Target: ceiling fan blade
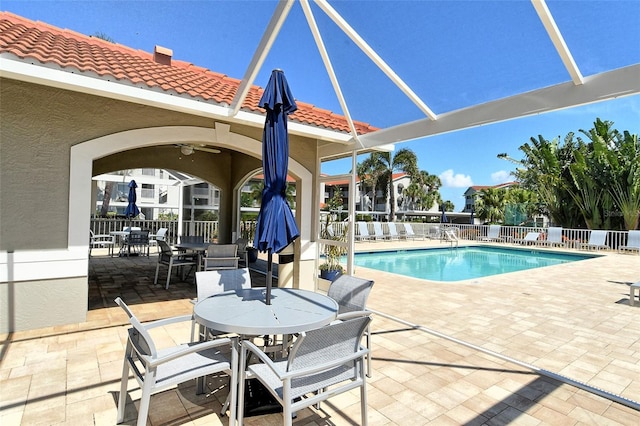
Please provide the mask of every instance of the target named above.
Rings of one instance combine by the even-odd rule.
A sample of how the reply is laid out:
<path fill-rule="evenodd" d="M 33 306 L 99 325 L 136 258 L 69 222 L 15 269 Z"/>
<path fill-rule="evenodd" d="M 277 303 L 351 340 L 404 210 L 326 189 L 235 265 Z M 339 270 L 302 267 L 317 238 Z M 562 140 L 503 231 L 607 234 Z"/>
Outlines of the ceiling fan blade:
<path fill-rule="evenodd" d="M 222 152 L 218 149 L 205 147 L 199 146 L 193 146 L 193 149 L 216 154 L 218 154 Z"/>

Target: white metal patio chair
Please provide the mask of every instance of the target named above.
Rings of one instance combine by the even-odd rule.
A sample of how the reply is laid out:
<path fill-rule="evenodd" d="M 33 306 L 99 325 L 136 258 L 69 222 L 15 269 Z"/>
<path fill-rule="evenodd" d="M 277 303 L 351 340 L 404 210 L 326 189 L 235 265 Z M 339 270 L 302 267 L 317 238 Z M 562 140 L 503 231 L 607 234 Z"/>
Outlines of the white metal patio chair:
<path fill-rule="evenodd" d="M 114 248 L 116 243 L 115 236 L 107 234 L 95 234 L 90 228 L 89 258 L 91 256 L 93 248 L 107 248 L 109 256 L 113 257 Z"/>
<path fill-rule="evenodd" d="M 334 396 L 360 387 L 361 417 L 361 425 L 367 426 L 367 404 L 366 377 L 364 373 L 364 358 L 370 351 L 361 345 L 361 339 L 371 320 L 367 315 L 333 323 L 321 328 L 301 333 L 291 349 L 288 358 L 273 360 L 255 345 L 248 341 L 243 342 L 240 365 L 245 366 L 249 355 L 255 355 L 260 362 L 249 365 L 241 369 L 240 378 L 238 420 L 242 425 L 244 413 L 244 391 L 246 378 L 257 378 L 283 407 L 284 426 L 292 425 L 292 415 L 301 409 L 315 405 Z"/>
<path fill-rule="evenodd" d="M 247 269 L 249 265 L 248 244 L 249 244 L 248 239 L 244 238 L 239 238 L 234 242 L 237 246 L 237 255 L 243 262 L 243 266 Z"/>
<path fill-rule="evenodd" d="M 238 250 L 238 244 L 212 244 L 208 246 L 205 255 L 202 260 L 202 270 L 206 271 L 224 269 L 238 269 L 239 258 L 237 254 Z"/>
<path fill-rule="evenodd" d="M 353 312 L 357 312 L 366 311 L 366 304 L 372 288 L 374 281 L 343 274 L 339 278 L 332 282 L 328 290 L 327 295 L 336 301 L 339 307 L 338 312 L 338 318 Z M 371 334 L 368 327 L 364 334 L 367 349 L 371 350 Z M 370 355 L 367 355 L 366 372 L 368 377 L 371 377 L 371 360 Z"/>
<path fill-rule="evenodd" d="M 158 240 L 158 245 L 160 249 L 155 275 L 154 284 L 157 284 L 160 267 L 162 265 L 167 266 L 168 270 L 165 288 L 168 289 L 171 277 L 172 269 L 175 268 L 179 268 L 182 273 L 182 279 L 185 279 L 187 274 L 184 269 L 187 265 L 192 268 L 197 266 L 197 259 L 174 250 L 170 247 L 166 241 Z"/>
<path fill-rule="evenodd" d="M 152 246 L 156 246 L 157 251 L 159 252 L 159 248 L 157 242 L 157 241 L 161 240 L 163 241 L 167 241 L 168 228 L 159 228 L 155 235 L 150 235 L 149 238 L 149 245 Z"/>
<path fill-rule="evenodd" d="M 134 254 L 142 256 L 144 255 L 149 256 L 149 230 L 131 230 L 128 236 L 124 240 L 122 249 L 126 252 L 127 256 Z"/>
<path fill-rule="evenodd" d="M 228 291 L 232 291 L 251 288 L 251 278 L 248 268 L 202 271 L 198 271 L 195 275 L 197 291 L 197 299 L 192 302 L 196 303 L 210 297 Z M 227 334 L 219 331 L 201 328 L 199 335 L 200 340 L 205 340 L 211 337 Z M 194 341 L 196 325 L 195 319 L 192 320 L 192 341 Z"/>
<path fill-rule="evenodd" d="M 618 250 L 622 252 L 625 251 L 634 251 L 640 253 L 640 230 L 628 230 L 628 236 L 627 240 L 626 245 L 621 245 Z"/>
<path fill-rule="evenodd" d="M 170 324 L 191 320 L 191 316 L 173 317 L 142 325 L 124 302 L 119 297 L 114 300 L 127 314 L 132 327 L 128 331 L 128 336 L 123 365 L 120 391 L 118 399 L 117 424 L 124 422 L 129 375 L 130 369 L 142 391 L 137 420 L 137 426 L 146 425 L 152 395 L 184 382 L 223 372 L 230 376 L 230 399 L 231 405 L 230 424 L 235 421 L 235 410 L 237 398 L 235 373 L 238 367 L 237 353 L 231 349 L 232 339 L 223 338 L 205 342 L 184 344 L 158 350 L 148 330 Z M 225 353 L 228 349 L 231 354 L 231 360 Z"/>

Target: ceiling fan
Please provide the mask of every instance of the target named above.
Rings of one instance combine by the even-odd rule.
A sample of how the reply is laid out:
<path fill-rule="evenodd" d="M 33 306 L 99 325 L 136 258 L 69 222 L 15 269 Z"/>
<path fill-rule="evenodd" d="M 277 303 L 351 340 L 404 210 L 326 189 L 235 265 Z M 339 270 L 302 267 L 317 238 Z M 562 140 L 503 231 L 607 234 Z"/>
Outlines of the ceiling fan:
<path fill-rule="evenodd" d="M 210 148 L 203 145 L 187 144 L 176 144 L 175 147 L 180 149 L 181 153 L 186 156 L 192 155 L 196 150 L 206 152 L 217 154 L 221 152 L 219 149 L 214 148 Z"/>

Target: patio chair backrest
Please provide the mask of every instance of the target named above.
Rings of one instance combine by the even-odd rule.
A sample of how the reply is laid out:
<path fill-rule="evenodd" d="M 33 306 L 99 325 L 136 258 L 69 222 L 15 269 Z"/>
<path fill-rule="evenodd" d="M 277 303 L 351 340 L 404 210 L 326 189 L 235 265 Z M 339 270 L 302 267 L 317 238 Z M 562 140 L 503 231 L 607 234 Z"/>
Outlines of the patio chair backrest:
<path fill-rule="evenodd" d="M 491 238 L 497 238 L 499 235 L 501 227 L 501 225 L 491 225 L 489 226 L 488 237 Z"/>
<path fill-rule="evenodd" d="M 361 222 L 358 222 L 359 235 L 362 236 L 370 236 L 367 223 L 365 222 L 359 221 Z"/>
<path fill-rule="evenodd" d="M 356 277 L 346 274 L 344 274 L 331 283 L 327 295 L 336 301 L 339 306 L 338 315 L 355 311 L 364 311 L 366 308 L 366 303 L 373 285 L 374 281 Z"/>
<path fill-rule="evenodd" d="M 131 343 L 138 354 L 145 355 L 155 358 L 157 357 L 157 351 L 154 343 L 151 337 L 136 317 L 125 303 L 119 296 L 114 300 L 127 314 L 129 316 L 129 320 L 132 326 L 128 331 Z"/>
<path fill-rule="evenodd" d="M 415 234 L 412 227 L 410 223 L 406 223 L 402 224 L 404 225 L 406 235 L 411 236 L 415 235 Z"/>
<path fill-rule="evenodd" d="M 589 240 L 588 243 L 590 245 L 604 245 L 606 240 L 607 235 L 607 231 L 605 230 L 592 230 L 590 234 Z"/>
<path fill-rule="evenodd" d="M 293 371 L 321 365 L 343 358 L 347 358 L 360 350 L 362 337 L 371 320 L 369 316 L 360 317 L 338 322 L 313 330 L 302 333 L 296 341 L 290 352 L 287 364 L 287 371 Z M 291 389 L 295 389 L 297 383 L 302 386 L 306 384 L 293 380 Z M 353 368 L 357 367 L 354 361 Z"/>
<path fill-rule="evenodd" d="M 163 240 L 161 241 L 166 241 L 167 234 L 168 232 L 168 228 L 160 228 L 156 233 L 155 237 L 156 241 Z"/>
<path fill-rule="evenodd" d="M 563 228 L 561 227 L 549 227 L 548 230 L 547 237 L 546 241 L 552 243 L 561 243 L 562 241 L 562 236 Z"/>
<path fill-rule="evenodd" d="M 628 231 L 628 237 L 626 246 L 629 247 L 635 247 L 640 248 L 640 230 L 632 230 Z"/>
<path fill-rule="evenodd" d="M 130 245 L 145 245 L 149 244 L 149 230 L 132 230 L 129 235 L 127 240 Z"/>
<path fill-rule="evenodd" d="M 180 241 L 181 243 L 190 244 L 192 243 L 197 244 L 204 243 L 204 236 L 182 236 L 180 237 Z"/>
<path fill-rule="evenodd" d="M 160 252 L 158 256 L 158 262 L 163 263 L 168 263 L 171 259 L 171 258 L 174 254 L 173 250 L 172 249 L 166 241 L 162 240 L 158 240 L 157 242 L 160 249 Z"/>
<path fill-rule="evenodd" d="M 397 225 L 393 222 L 389 222 L 388 225 L 389 235 L 393 237 L 397 237 L 398 235 L 397 229 Z"/>
<path fill-rule="evenodd" d="M 216 270 L 196 272 L 197 300 L 200 301 L 217 294 L 227 291 L 232 291 L 251 288 L 251 280 L 248 268 L 240 268 L 238 269 Z"/>
<path fill-rule="evenodd" d="M 374 233 L 376 237 L 381 237 L 384 235 L 381 222 L 373 222 Z"/>
<path fill-rule="evenodd" d="M 213 244 L 208 246 L 204 260 L 204 270 L 223 269 L 234 269 L 238 268 L 238 263 L 239 259 L 238 254 L 238 244 Z"/>

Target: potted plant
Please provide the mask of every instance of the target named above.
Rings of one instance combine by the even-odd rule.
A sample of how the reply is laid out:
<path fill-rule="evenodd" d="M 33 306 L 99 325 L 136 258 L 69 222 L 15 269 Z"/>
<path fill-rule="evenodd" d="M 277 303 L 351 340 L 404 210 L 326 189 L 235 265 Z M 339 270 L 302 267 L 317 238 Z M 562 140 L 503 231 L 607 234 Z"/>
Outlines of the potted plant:
<path fill-rule="evenodd" d="M 258 249 L 252 246 L 253 244 L 256 226 L 256 222 L 253 220 L 248 221 L 244 220 L 241 224 L 241 238 L 247 241 L 246 249 L 249 263 L 253 263 L 257 261 L 258 257 Z"/>
<path fill-rule="evenodd" d="M 344 269 L 340 263 L 341 256 L 343 256 L 347 251 L 345 247 L 338 245 L 328 244 L 324 244 L 323 250 L 324 262 L 319 267 L 321 278 L 328 280 L 332 282 L 344 273 Z M 346 242 L 347 228 L 345 227 L 340 230 L 335 230 L 330 218 L 331 215 L 327 215 L 327 222 L 322 232 L 321 237 L 326 240 L 330 240 L 338 242 Z"/>

